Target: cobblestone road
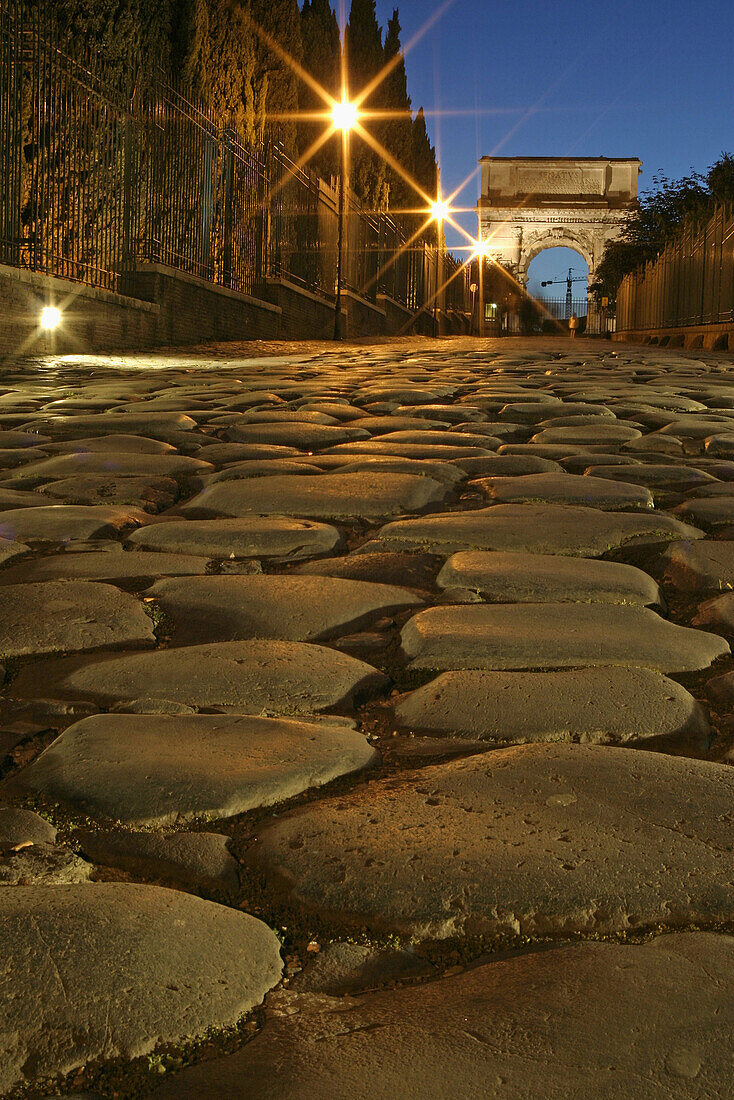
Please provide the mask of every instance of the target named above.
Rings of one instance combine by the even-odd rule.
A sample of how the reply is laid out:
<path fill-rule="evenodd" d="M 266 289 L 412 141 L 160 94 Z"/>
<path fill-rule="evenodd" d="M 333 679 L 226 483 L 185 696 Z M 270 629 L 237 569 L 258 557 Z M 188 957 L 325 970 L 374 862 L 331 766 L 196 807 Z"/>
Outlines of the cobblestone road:
<path fill-rule="evenodd" d="M 222 346 L 193 353 L 51 359 L 5 370 L 0 396 L 0 1094 L 293 1100 L 427 1098 L 690 1100 L 732 1095 L 731 1032 L 734 1021 L 734 660 L 734 375 L 730 356 L 578 341 L 407 340 L 370 345 Z"/>

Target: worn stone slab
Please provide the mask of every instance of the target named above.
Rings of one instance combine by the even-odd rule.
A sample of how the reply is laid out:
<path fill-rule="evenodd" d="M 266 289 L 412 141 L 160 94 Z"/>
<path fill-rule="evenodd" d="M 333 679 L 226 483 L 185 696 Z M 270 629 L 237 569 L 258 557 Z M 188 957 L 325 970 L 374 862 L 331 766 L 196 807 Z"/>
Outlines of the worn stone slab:
<path fill-rule="evenodd" d="M 87 859 L 103 866 L 118 867 L 133 874 L 179 884 L 186 888 L 234 896 L 239 890 L 239 865 L 228 850 L 230 839 L 227 835 L 208 832 L 177 832 L 172 834 L 124 831 L 93 832 L 89 830 L 77 830 L 73 837 Z"/>
<path fill-rule="evenodd" d="M 0 511 L 0 539 L 18 542 L 48 542 L 63 543 L 78 539 L 104 538 L 118 538 L 150 519 L 143 511 L 129 507 L 99 505 L 95 506 L 56 504 Z"/>
<path fill-rule="evenodd" d="M 381 435 L 373 437 L 372 443 L 397 444 L 405 444 L 423 446 L 427 445 L 436 446 L 461 447 L 472 446 L 482 448 L 487 446 L 488 434 L 478 434 L 474 431 L 463 431 L 411 430 L 409 431 L 391 431 Z"/>
<path fill-rule="evenodd" d="M 358 628 L 377 616 L 424 605 L 423 599 L 403 588 L 335 577 L 253 575 L 249 576 L 216 576 L 163 579 L 155 583 L 147 592 L 173 623 L 172 637 L 175 644 L 260 638 L 285 639 L 299 641 L 323 640 Z"/>
<path fill-rule="evenodd" d="M 489 508 L 460 513 L 441 513 L 419 518 L 394 521 L 380 528 L 374 539 L 360 548 L 360 552 L 399 550 L 418 550 L 443 555 L 472 549 L 559 554 L 575 556 L 596 557 L 618 547 L 632 545 L 651 545 L 685 539 L 703 538 L 704 533 L 665 514 L 639 515 L 606 512 L 596 509 L 566 505 L 499 504 Z"/>
<path fill-rule="evenodd" d="M 253 477 L 281 475 L 290 475 L 299 476 L 319 473 L 319 467 L 309 464 L 286 459 L 267 459 L 265 460 L 248 460 L 236 463 L 210 476 L 196 478 L 191 483 L 198 489 L 202 489 L 210 484 Z"/>
<path fill-rule="evenodd" d="M 30 548 L 26 545 L 8 538 L 0 537 L 0 566 L 30 552 Z"/>
<path fill-rule="evenodd" d="M 710 739 L 710 727 L 703 709 L 681 685 L 647 668 L 592 668 L 546 672 L 497 672 L 476 670 L 447 672 L 402 698 L 394 709 L 398 725 L 413 731 L 438 736 L 484 741 L 500 745 L 542 741 L 590 744 L 620 744 L 661 749 L 678 743 L 705 749 Z"/>
<path fill-rule="evenodd" d="M 377 553 L 373 554 L 353 554 L 345 556 L 327 558 L 297 566 L 294 572 L 300 575 L 330 576 L 402 586 L 424 590 L 432 586 L 439 563 L 438 559 L 429 554 L 409 553 Z"/>
<path fill-rule="evenodd" d="M 546 444 L 578 444 L 605 445 L 622 444 L 634 439 L 639 439 L 643 434 L 640 430 L 611 422 L 607 422 L 600 419 L 600 423 L 591 425 L 567 426 L 544 428 L 531 437 L 531 443 Z"/>
<path fill-rule="evenodd" d="M 640 569 L 624 564 L 551 555 L 473 551 L 454 554 L 444 565 L 437 577 L 437 586 L 449 590 L 453 599 L 470 601 L 478 595 L 489 603 L 512 603 L 521 602 L 544 603 L 557 601 L 626 604 L 665 608 L 665 602 L 656 582 Z"/>
<path fill-rule="evenodd" d="M 716 478 L 706 471 L 694 468 L 668 464 L 664 465 L 651 464 L 628 466 L 621 468 L 617 465 L 602 465 L 590 464 L 585 472 L 587 477 L 592 476 L 596 479 L 604 479 L 643 486 L 653 492 L 677 492 L 682 493 L 701 486 L 718 484 Z"/>
<path fill-rule="evenodd" d="M 364 736 L 342 719 L 318 722 L 256 717 L 239 714 L 153 715 L 107 714 L 92 716 L 72 725 L 18 776 L 18 786 L 75 805 L 96 816 L 100 814 L 128 825 L 162 827 L 207 818 L 230 817 L 258 807 L 271 805 L 375 763 L 377 755 Z"/>
<path fill-rule="evenodd" d="M 441 430 L 449 427 L 449 420 L 437 420 L 414 416 L 403 416 L 393 415 L 365 417 L 362 412 L 361 419 L 353 420 L 350 426 L 364 429 L 372 436 L 394 431 L 410 431 Z"/>
<path fill-rule="evenodd" d="M 196 429 L 196 421 L 183 413 L 163 412 L 104 414 L 104 434 L 139 434 L 149 438 L 164 438 L 171 432 L 188 432 Z M 84 438 L 90 432 L 98 432 L 101 426 L 100 417 L 97 413 L 34 418 L 27 426 L 33 431 L 56 440 L 66 440 L 78 437 Z"/>
<path fill-rule="evenodd" d="M 49 454 L 80 454 L 90 452 L 112 452 L 116 453 L 129 452 L 135 455 L 163 455 L 175 453 L 175 448 L 167 443 L 140 435 L 117 433 L 110 436 L 104 435 L 51 443 L 44 448 Z M 102 425 L 97 423 L 97 428 Z"/>
<path fill-rule="evenodd" d="M 588 415 L 609 420 L 614 420 L 615 414 L 606 406 L 599 404 L 590 404 L 584 402 L 536 400 L 510 403 L 504 406 L 498 413 L 498 419 L 503 420 L 516 421 L 532 425 L 558 417 Z"/>
<path fill-rule="evenodd" d="M 700 595 L 711 595 L 734 589 L 734 542 L 700 540 L 692 543 L 686 541 L 668 548 L 661 558 L 664 568 L 664 579 L 680 591 Z"/>
<path fill-rule="evenodd" d="M 734 523 L 734 496 L 724 493 L 720 495 L 689 499 L 672 510 L 675 515 L 686 521 L 705 529 L 709 528 L 724 527 Z"/>
<path fill-rule="evenodd" d="M 508 477 L 487 477 L 471 482 L 472 486 L 479 488 L 489 497 L 499 503 L 509 503 L 518 502 L 564 504 L 584 506 L 613 511 L 648 510 L 654 507 L 653 495 L 645 488 L 599 478 L 552 472 Z"/>
<path fill-rule="evenodd" d="M 695 616 L 691 621 L 693 626 L 729 636 L 734 634 L 734 592 L 728 592 L 722 595 L 706 601 L 700 605 Z"/>
<path fill-rule="evenodd" d="M 86 699 L 97 703 L 151 711 L 177 704 L 198 708 L 220 707 L 247 713 L 310 714 L 336 707 L 349 708 L 355 696 L 379 690 L 388 683 L 385 676 L 369 665 L 331 649 L 305 643 L 263 640 L 196 645 L 84 662 L 73 659 L 46 663 L 43 696 L 52 699 Z M 38 670 L 28 669 L 20 672 L 12 684 L 14 698 L 35 698 L 39 695 Z"/>
<path fill-rule="evenodd" d="M 94 870 L 92 864 L 82 858 L 68 846 L 46 842 L 39 842 L 28 846 L 21 846 L 12 851 L 0 852 L 0 887 L 10 887 L 35 885 L 49 887 L 68 884 L 88 882 Z"/>
<path fill-rule="evenodd" d="M 18 470 L 18 476 L 23 479 L 36 478 L 40 481 L 47 480 L 60 480 L 81 475 L 104 475 L 120 477 L 159 477 L 182 479 L 206 472 L 214 472 L 215 467 L 209 462 L 176 454 L 149 454 L 122 452 L 91 451 L 59 455 L 26 465 Z"/>
<path fill-rule="evenodd" d="M 424 476 L 453 485 L 466 479 L 466 474 L 452 461 L 437 461 L 419 460 L 388 455 L 342 455 L 318 456 L 319 465 L 330 458 L 337 461 L 339 471 L 344 473 L 361 471 L 376 472 L 390 472 L 412 474 Z"/>
<path fill-rule="evenodd" d="M 36 433 L 13 430 L 0 430 L 0 449 L 4 450 L 17 449 L 35 449 L 50 441 L 50 438 L 42 436 Z"/>
<path fill-rule="evenodd" d="M 249 915 L 179 892 L 150 886 L 107 883 L 66 886 L 20 886 L 0 891 L 0 1021 L 0 1090 L 33 1083 L 34 1079 L 67 1073 L 95 1059 L 134 1058 L 150 1052 L 159 1042 L 175 1043 L 236 1023 L 242 1014 L 252 1009 L 278 981 L 282 969 L 279 940 L 268 927 Z"/>
<path fill-rule="evenodd" d="M 734 420 L 730 417 L 698 415 L 691 414 L 683 418 L 675 420 L 659 429 L 659 435 L 671 435 L 684 439 L 704 439 L 717 435 L 730 433 L 734 427 Z M 719 451 L 720 456 L 725 457 L 725 452 Z"/>
<path fill-rule="evenodd" d="M 127 505 L 154 513 L 159 512 L 172 506 L 178 498 L 179 488 L 174 479 L 161 477 L 120 477 L 105 475 L 79 475 L 69 478 L 46 483 L 38 488 L 38 493 L 25 495 L 36 497 L 34 504 L 38 504 L 39 496 L 72 504 L 95 505 Z"/>
<path fill-rule="evenodd" d="M 24 657 L 115 648 L 130 648 L 153 647 L 156 643 L 152 622 L 137 599 L 109 585 L 72 580 L 0 586 L 0 653 L 5 657 Z"/>
<path fill-rule="evenodd" d="M 403 628 L 400 641 L 413 669 L 538 669 L 604 665 L 630 665 L 650 668 L 667 674 L 703 670 L 719 657 L 730 655 L 728 643 L 716 635 L 671 624 L 651 610 L 623 605 L 551 603 L 543 604 L 516 603 L 429 608 L 413 616 Z"/>
<path fill-rule="evenodd" d="M 453 463 L 472 477 L 512 476 L 553 472 L 562 473 L 562 467 L 555 461 L 531 455 L 510 455 L 504 454 L 483 458 L 457 459 Z"/>
<path fill-rule="evenodd" d="M 371 783 L 367 799 L 362 789 L 318 801 L 266 825 L 247 857 L 266 877 L 273 895 L 311 915 L 327 916 L 345 926 L 389 930 L 426 940 L 500 935 L 549 936 L 579 932 L 608 934 L 660 925 L 675 926 L 731 920 L 734 909 L 734 856 L 731 843 L 731 807 L 734 794 L 734 770 L 704 761 L 605 746 L 535 744 L 497 750 Z"/>
<path fill-rule="evenodd" d="M 262 558 L 298 561 L 308 557 L 330 553 L 340 544 L 341 537 L 337 529 L 328 525 L 289 516 L 268 515 L 230 519 L 173 521 L 148 526 L 132 533 L 127 541 L 133 548 L 164 553 L 199 556 L 209 559 L 231 559 Z"/>
<path fill-rule="evenodd" d="M 47 502 L 38 493 L 22 491 L 10 488 L 0 487 L 0 511 L 4 511 L 28 507 L 37 507 L 42 506 Z"/>
<path fill-rule="evenodd" d="M 0 806 L 0 849 L 6 849 L 21 845 L 44 843 L 52 844 L 56 837 L 56 828 L 35 812 L 20 807 L 10 806 Z"/>
<path fill-rule="evenodd" d="M 224 438 L 229 442 L 276 445 L 294 447 L 302 451 L 316 451 L 342 443 L 369 439 L 371 434 L 363 429 L 344 425 L 330 425 L 302 423 L 291 423 L 247 424 L 240 421 L 237 425 L 224 430 Z"/>
<path fill-rule="evenodd" d="M 483 437 L 482 446 L 469 446 L 420 443 L 387 442 L 386 440 L 373 439 L 367 442 L 355 444 L 345 444 L 330 449 L 327 454 L 346 456 L 389 456 L 408 459 L 447 462 L 466 457 L 485 457 L 493 455 L 494 444 L 491 436 Z"/>
<path fill-rule="evenodd" d="M 443 502 L 449 494 L 450 487 L 433 479 L 406 474 L 361 472 L 292 477 L 288 475 L 221 483 L 210 486 L 179 508 L 182 514 L 196 518 L 236 517 L 254 513 L 264 515 L 295 515 L 320 519 L 339 519 L 354 518 L 377 519 L 387 516 L 422 510 L 432 504 Z"/>
<path fill-rule="evenodd" d="M 112 552 L 88 550 L 69 552 L 35 558 L 24 563 L 9 567 L 0 572 L 0 586 L 69 579 L 117 584 L 123 587 L 146 587 L 162 576 L 202 575 L 206 573 L 208 559 L 199 556 L 180 554 L 169 554 L 140 551 L 126 552 L 113 543 Z"/>
<path fill-rule="evenodd" d="M 734 1020 L 730 987 L 734 953 L 733 938 L 705 933 L 674 933 L 641 945 L 580 942 L 501 959 L 431 983 L 373 992 L 347 1000 L 284 992 L 271 995 L 268 1026 L 239 1052 L 168 1076 L 156 1095 L 162 1100 L 195 1100 L 208 1095 L 226 1096 L 232 1100 L 282 1100 L 330 1100 L 335 1095 L 383 1100 L 443 1100 L 448 1096 L 485 1097 L 495 1100 L 590 1100 L 707 1100 L 725 1095 L 732 1083 L 727 1044 Z"/>

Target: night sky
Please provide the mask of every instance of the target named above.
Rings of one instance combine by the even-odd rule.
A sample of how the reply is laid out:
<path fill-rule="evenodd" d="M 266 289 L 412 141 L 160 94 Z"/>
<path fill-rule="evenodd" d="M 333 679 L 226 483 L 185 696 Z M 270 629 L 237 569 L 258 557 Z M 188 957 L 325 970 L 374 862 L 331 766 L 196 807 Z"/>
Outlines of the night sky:
<path fill-rule="evenodd" d="M 480 155 L 560 155 L 638 157 L 644 162 L 639 189 L 644 189 L 658 170 L 675 179 L 693 168 L 704 170 L 725 150 L 734 152 L 734 81 L 733 77 L 734 5 L 731 0 L 455 0 L 407 57 L 408 83 L 414 109 L 468 111 L 462 115 L 428 116 L 429 134 L 437 145 L 444 195 L 459 185 L 473 170 Z M 544 252 L 531 266 L 531 282 L 565 273 L 570 262 L 583 275 L 587 268 L 579 256 L 564 249 Z M 405 44 L 441 4 L 433 0 L 397 0 Z M 455 203 L 473 209 L 478 195 L 478 175 L 472 178 Z M 377 0 L 378 17 L 384 28 L 396 4 L 391 0 Z M 458 219 L 470 233 L 477 234 L 476 214 L 467 212 Z M 447 226 L 448 246 L 466 243 Z"/>

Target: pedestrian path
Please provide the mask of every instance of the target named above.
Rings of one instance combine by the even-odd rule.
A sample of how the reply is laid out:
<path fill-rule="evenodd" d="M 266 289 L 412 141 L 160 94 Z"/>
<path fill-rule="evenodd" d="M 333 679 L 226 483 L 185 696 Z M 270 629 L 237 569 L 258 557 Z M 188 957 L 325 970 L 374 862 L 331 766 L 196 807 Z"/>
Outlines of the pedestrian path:
<path fill-rule="evenodd" d="M 734 1018 L 734 547 L 734 373 L 728 356 L 576 341 L 416 341 L 303 350 L 295 360 L 250 356 L 244 346 L 192 355 L 50 360 L 9 369 L 0 385 L 0 1095 L 319 1100 L 475 1100 L 706 1100 L 734 1093 L 730 1041 Z"/>

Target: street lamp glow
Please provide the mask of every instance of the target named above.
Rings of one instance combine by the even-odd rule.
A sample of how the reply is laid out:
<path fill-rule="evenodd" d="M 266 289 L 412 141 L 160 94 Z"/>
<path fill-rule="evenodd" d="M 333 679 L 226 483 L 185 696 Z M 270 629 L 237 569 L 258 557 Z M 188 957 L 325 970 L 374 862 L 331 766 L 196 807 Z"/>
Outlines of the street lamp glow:
<path fill-rule="evenodd" d="M 440 200 L 431 203 L 430 210 L 432 219 L 437 222 L 442 222 L 447 216 L 449 212 L 449 206 L 447 202 Z"/>
<path fill-rule="evenodd" d="M 58 327 L 61 321 L 61 313 L 58 308 L 49 306 L 42 309 L 40 321 L 41 327 L 46 330 L 52 330 Z"/>
<path fill-rule="evenodd" d="M 342 101 L 334 103 L 331 113 L 334 127 L 339 130 L 346 132 L 354 128 L 358 119 L 358 111 L 357 106 L 346 99 L 342 99 Z"/>

